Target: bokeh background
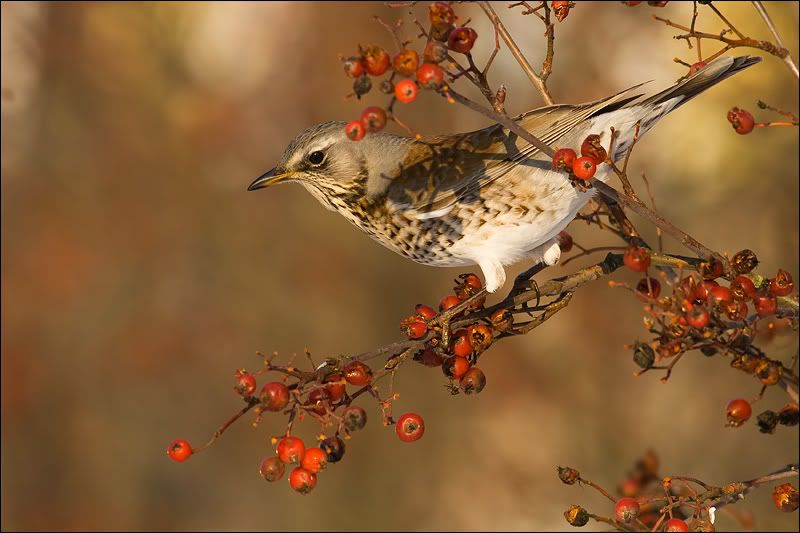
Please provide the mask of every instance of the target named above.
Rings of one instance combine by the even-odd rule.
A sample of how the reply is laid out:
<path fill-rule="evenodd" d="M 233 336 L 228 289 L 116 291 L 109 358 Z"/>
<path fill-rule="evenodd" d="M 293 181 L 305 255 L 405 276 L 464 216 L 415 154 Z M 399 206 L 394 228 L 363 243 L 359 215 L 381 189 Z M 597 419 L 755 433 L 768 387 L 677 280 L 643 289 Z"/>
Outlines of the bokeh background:
<path fill-rule="evenodd" d="M 222 530 L 339 529 L 568 529 L 561 512 L 574 502 L 606 515 L 611 508 L 591 490 L 561 485 L 555 465 L 571 465 L 611 489 L 648 446 L 658 451 L 664 474 L 689 474 L 714 483 L 751 478 L 798 459 L 797 427 L 762 436 L 751 423 L 734 432 L 723 427 L 724 405 L 734 397 L 755 397 L 759 385 L 721 359 L 687 356 L 666 386 L 654 375 L 632 378 L 633 362 L 622 346 L 642 334 L 640 302 L 601 281 L 579 292 L 568 309 L 532 334 L 500 343 L 481 360 L 489 385 L 479 397 L 449 396 L 440 372 L 413 365 L 399 373 L 397 411 L 416 410 L 427 419 L 426 437 L 412 446 L 379 425 L 376 405 L 366 404 L 373 422 L 349 444 L 345 460 L 322 474 L 314 494 L 300 498 L 283 482 L 269 486 L 256 473 L 283 421 L 271 416 L 255 430 L 244 420 L 209 451 L 180 466 L 166 459 L 165 448 L 174 437 L 201 443 L 240 405 L 231 389 L 235 368 L 258 368 L 257 349 L 287 356 L 308 346 L 317 357 L 364 351 L 399 338 L 397 323 L 418 302 L 436 303 L 460 271 L 416 266 L 374 243 L 295 185 L 247 194 L 249 181 L 272 166 L 289 140 L 303 128 L 323 120 L 356 118 L 364 104 L 342 98 L 350 89 L 336 56 L 372 41 L 391 47 L 391 38 L 371 17 L 393 20 L 408 11 L 370 3 L 2 3 L 2 529 Z M 797 82 L 778 59 L 771 58 L 713 89 L 669 117 L 643 139 L 632 160 L 632 177 L 647 171 L 661 213 L 714 249 L 734 252 L 747 246 L 757 251 L 766 274 L 782 266 L 798 278 L 798 128 L 769 128 L 739 137 L 724 118 L 734 104 L 753 110 L 759 120 L 774 117 L 755 108 L 757 98 L 797 112 Z M 674 1 L 663 9 L 581 1 L 557 30 L 552 92 L 558 102 L 587 102 L 648 79 L 664 87 L 686 72 L 672 58 L 696 58 L 652 13 L 689 23 L 692 4 Z M 484 119 L 427 94 L 402 111 L 402 118 L 424 133 L 464 131 L 489 124 Z M 499 54 L 490 81 L 509 85 L 508 109 L 514 114 L 542 104 L 506 50 Z M 498 3 L 496 8 L 535 65 L 543 56 L 542 26 Z M 754 513 L 758 529 L 797 529 L 797 516 L 775 512 L 767 489 L 754 492 L 737 510 Z M 749 3 L 714 2 L 743 32 L 757 38 L 771 38 Z M 797 60 L 798 3 L 765 3 Z M 475 6 L 458 6 L 461 17 L 472 17 L 479 34 L 479 65 L 492 49 L 492 31 Z M 583 246 L 617 244 L 611 237 L 576 222 L 569 229 Z M 789 358 L 797 336 L 779 334 L 765 346 L 771 354 Z M 717 33 L 722 25 L 703 7 L 698 27 Z M 760 407 L 780 408 L 785 398 L 771 389 Z M 741 529 L 741 524 L 722 513 L 720 528 Z M 588 263 L 585 259 L 552 271 L 556 276 Z M 300 434 L 310 438 L 319 431 L 308 422 Z M 381 94 L 369 94 L 365 103 L 383 104 Z M 620 272 L 615 279 L 636 281 L 632 273 Z M 667 250 L 683 251 L 667 238 Z"/>

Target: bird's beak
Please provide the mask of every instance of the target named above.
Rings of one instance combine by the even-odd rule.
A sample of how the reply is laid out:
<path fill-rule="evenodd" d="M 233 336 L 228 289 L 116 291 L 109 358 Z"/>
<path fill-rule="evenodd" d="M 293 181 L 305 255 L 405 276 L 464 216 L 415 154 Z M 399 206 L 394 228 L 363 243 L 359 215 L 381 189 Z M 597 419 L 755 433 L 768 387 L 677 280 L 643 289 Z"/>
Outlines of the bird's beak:
<path fill-rule="evenodd" d="M 247 190 L 250 191 L 268 187 L 275 184 L 283 182 L 291 178 L 296 172 L 275 173 L 277 169 L 273 168 L 257 178 L 250 184 Z"/>

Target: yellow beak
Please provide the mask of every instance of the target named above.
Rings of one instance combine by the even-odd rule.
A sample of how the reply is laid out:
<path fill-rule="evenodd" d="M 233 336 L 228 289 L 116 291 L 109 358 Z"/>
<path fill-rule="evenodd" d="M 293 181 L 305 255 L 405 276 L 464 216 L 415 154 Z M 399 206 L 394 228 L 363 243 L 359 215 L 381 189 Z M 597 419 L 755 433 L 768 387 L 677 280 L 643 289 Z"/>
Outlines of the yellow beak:
<path fill-rule="evenodd" d="M 289 180 L 296 172 L 289 172 L 277 174 L 275 173 L 276 169 L 274 168 L 257 178 L 249 185 L 247 190 L 251 191 L 267 187 Z"/>

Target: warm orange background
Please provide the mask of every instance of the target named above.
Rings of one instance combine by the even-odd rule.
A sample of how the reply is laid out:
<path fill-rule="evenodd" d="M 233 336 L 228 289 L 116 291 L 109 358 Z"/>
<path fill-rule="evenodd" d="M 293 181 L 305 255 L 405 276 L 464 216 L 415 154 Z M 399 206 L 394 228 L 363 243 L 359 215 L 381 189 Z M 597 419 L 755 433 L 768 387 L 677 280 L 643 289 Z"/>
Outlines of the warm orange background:
<path fill-rule="evenodd" d="M 426 268 L 401 259 L 353 229 L 295 185 L 247 194 L 246 184 L 273 164 L 294 134 L 317 121 L 355 118 L 364 104 L 341 99 L 350 90 L 335 54 L 355 51 L 358 42 L 392 43 L 371 15 L 390 19 L 405 12 L 370 3 L 156 3 L 2 3 L 2 529 L 57 529 L 568 529 L 561 514 L 572 502 L 604 515 L 611 510 L 592 490 L 560 485 L 554 467 L 569 464 L 610 488 L 648 445 L 659 451 L 664 474 L 691 474 L 715 484 L 754 477 L 798 459 L 797 427 L 761 436 L 752 422 L 736 431 L 723 428 L 723 406 L 734 396 L 754 397 L 759 384 L 721 359 L 688 355 L 665 386 L 653 375 L 631 378 L 634 365 L 622 345 L 642 335 L 640 303 L 600 281 L 579 292 L 563 314 L 525 338 L 504 341 L 481 360 L 489 383 L 479 398 L 447 395 L 440 371 L 407 367 L 400 373 L 398 411 L 417 410 L 427 419 L 427 435 L 415 445 L 405 445 L 378 423 L 377 408 L 367 403 L 372 423 L 350 443 L 345 460 L 322 474 L 314 495 L 299 497 L 282 482 L 268 486 L 255 471 L 280 423 L 274 416 L 254 431 L 246 421 L 233 428 L 211 451 L 178 466 L 163 455 L 168 441 L 179 436 L 201 443 L 239 403 L 231 390 L 234 368 L 257 368 L 256 349 L 291 354 L 309 346 L 317 357 L 358 352 L 398 339 L 397 321 L 418 302 L 436 303 L 459 270 Z M 767 57 L 763 63 L 713 89 L 667 118 L 643 140 L 632 160 L 632 177 L 646 170 L 663 214 L 712 248 L 733 252 L 747 246 L 757 251 L 768 276 L 781 266 L 798 278 L 798 128 L 771 128 L 740 137 L 731 130 L 724 113 L 734 105 L 748 107 L 762 120 L 774 116 L 754 108 L 757 98 L 797 112 L 797 82 L 778 59 Z M 654 12 L 688 24 L 692 5 L 673 1 L 664 9 L 583 2 L 558 26 L 552 92 L 558 102 L 587 102 L 645 80 L 663 87 L 685 73 L 672 57 L 695 58 L 673 31 L 649 18 Z M 402 118 L 424 133 L 454 132 L 488 124 L 482 118 L 425 94 L 417 104 L 402 109 Z M 515 113 L 542 104 L 508 53 L 501 52 L 489 81 L 509 86 L 508 108 Z M 535 64 L 544 53 L 539 20 L 513 13 L 498 2 L 497 9 Z M 761 529 L 797 528 L 797 516 L 774 512 L 767 489 L 757 491 L 736 509 L 753 511 Z M 750 4 L 715 2 L 745 34 L 771 38 Z M 797 59 L 798 3 L 766 4 Z M 491 50 L 492 31 L 475 6 L 458 6 L 461 17 L 472 16 L 479 35 L 479 65 Z M 570 229 L 585 246 L 617 243 L 581 223 Z M 770 355 L 789 358 L 797 338 L 787 334 L 764 346 Z M 717 33 L 723 26 L 703 7 L 698 27 Z M 772 389 L 757 409 L 781 407 L 784 397 Z M 577 262 L 550 271 L 556 276 L 579 266 Z M 723 513 L 720 528 L 740 527 Z M 635 275 L 621 271 L 614 279 L 636 281 Z M 382 95 L 370 94 L 365 102 L 380 105 Z M 668 251 L 684 252 L 668 239 Z M 302 435 L 317 433 L 308 423 Z"/>

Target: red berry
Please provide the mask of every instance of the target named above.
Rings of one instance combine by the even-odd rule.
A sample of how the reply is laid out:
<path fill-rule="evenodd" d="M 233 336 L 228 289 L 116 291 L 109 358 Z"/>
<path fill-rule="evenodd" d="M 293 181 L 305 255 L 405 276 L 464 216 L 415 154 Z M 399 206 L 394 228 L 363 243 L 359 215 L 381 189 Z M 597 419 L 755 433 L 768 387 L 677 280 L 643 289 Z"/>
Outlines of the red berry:
<path fill-rule="evenodd" d="M 363 61 L 368 74 L 375 76 L 379 76 L 385 73 L 390 68 L 390 58 L 388 53 L 382 48 L 376 45 L 370 45 L 363 49 L 362 53 L 363 57 Z"/>
<path fill-rule="evenodd" d="M 713 304 L 714 303 L 728 303 L 733 301 L 733 296 L 731 290 L 728 288 L 717 285 L 709 290 L 709 302 Z"/>
<path fill-rule="evenodd" d="M 372 371 L 369 366 L 360 361 L 353 361 L 344 366 L 344 375 L 347 382 L 353 385 L 360 386 L 367 385 L 372 380 Z"/>
<path fill-rule="evenodd" d="M 750 404 L 747 400 L 741 399 L 734 399 L 728 403 L 726 408 L 727 418 L 727 425 L 733 427 L 738 427 L 745 423 L 752 415 L 752 409 Z"/>
<path fill-rule="evenodd" d="M 635 272 L 645 272 L 650 265 L 651 260 L 649 254 L 646 249 L 639 247 L 629 247 L 625 252 L 623 258 L 624 264 L 631 270 Z"/>
<path fill-rule="evenodd" d="M 365 410 L 359 406 L 350 406 L 343 412 L 342 416 L 343 422 L 348 431 L 356 431 L 364 428 L 367 422 L 367 414 Z"/>
<path fill-rule="evenodd" d="M 753 298 L 755 309 L 759 316 L 765 316 L 776 313 L 777 308 L 777 299 L 773 296 L 768 296 L 760 295 Z"/>
<path fill-rule="evenodd" d="M 787 272 L 781 269 L 780 268 L 776 276 L 771 282 L 769 288 L 770 293 L 775 296 L 787 296 L 791 294 L 793 290 L 793 281 L 791 275 Z"/>
<path fill-rule="evenodd" d="M 418 339 L 425 337 L 427 333 L 427 324 L 423 321 L 414 321 L 407 325 L 405 328 L 406 333 L 409 338 L 413 340 Z"/>
<path fill-rule="evenodd" d="M 454 334 L 452 350 L 454 355 L 465 358 L 469 357 L 473 353 L 473 348 L 467 335 L 466 330 L 460 330 Z"/>
<path fill-rule="evenodd" d="M 695 286 L 694 291 L 693 298 L 698 301 L 705 301 L 709 299 L 711 292 L 714 288 L 719 287 L 719 285 L 716 281 L 710 280 L 705 280 Z"/>
<path fill-rule="evenodd" d="M 637 294 L 645 299 L 656 299 L 660 295 L 661 289 L 660 283 L 657 279 L 650 277 L 652 278 L 644 278 L 638 282 L 635 290 Z"/>
<path fill-rule="evenodd" d="M 748 307 L 746 302 L 742 300 L 734 300 L 734 301 L 724 304 L 723 307 L 725 313 L 730 320 L 739 321 L 746 319 L 748 312 Z"/>
<path fill-rule="evenodd" d="M 417 99 L 419 89 L 415 82 L 409 79 L 402 80 L 395 85 L 395 98 L 402 103 L 408 104 Z"/>
<path fill-rule="evenodd" d="M 327 388 L 318 388 L 313 390 L 309 393 L 307 402 L 302 404 L 310 410 L 321 416 L 325 415 L 328 411 L 327 407 L 330 403 Z"/>
<path fill-rule="evenodd" d="M 394 56 L 393 61 L 393 69 L 399 74 L 409 77 L 414 75 L 419 67 L 419 57 L 416 51 L 409 49 L 403 49 Z"/>
<path fill-rule="evenodd" d="M 277 448 L 277 456 L 283 463 L 290 464 L 300 464 L 303 458 L 305 451 L 305 447 L 303 442 L 300 438 L 289 436 L 285 436 L 278 441 Z"/>
<path fill-rule="evenodd" d="M 597 165 L 603 163 L 607 157 L 607 153 L 606 151 L 600 142 L 600 136 L 596 134 L 592 134 L 585 138 L 581 146 L 581 156 L 588 157 Z"/>
<path fill-rule="evenodd" d="M 557 242 L 563 254 L 572 250 L 573 244 L 573 239 L 570 233 L 566 231 L 561 231 L 556 237 Z"/>
<path fill-rule="evenodd" d="M 360 120 L 356 120 L 349 123 L 345 126 L 345 133 L 348 138 L 353 141 L 358 141 L 364 138 L 366 133 L 366 129 L 364 125 Z"/>
<path fill-rule="evenodd" d="M 440 303 L 439 307 L 442 312 L 447 310 L 453 307 L 461 302 L 461 301 L 457 296 L 453 295 L 448 295 L 443 298 Z"/>
<path fill-rule="evenodd" d="M 243 370 L 239 370 L 235 373 L 236 383 L 234 387 L 235 392 L 245 397 L 252 396 L 256 389 L 257 385 L 255 377 Z"/>
<path fill-rule="evenodd" d="M 691 65 L 689 71 L 688 75 L 691 76 L 693 75 L 707 66 L 706 62 L 701 60 Z"/>
<path fill-rule="evenodd" d="M 631 7 L 638 5 L 642 2 L 640 1 L 622 1 L 622 3 Z"/>
<path fill-rule="evenodd" d="M 385 127 L 387 122 L 387 117 L 386 113 L 382 108 L 375 106 L 371 106 L 364 109 L 362 112 L 360 120 L 367 132 L 375 132 L 379 131 Z"/>
<path fill-rule="evenodd" d="M 325 378 L 324 382 L 326 383 L 326 389 L 328 393 L 329 400 L 333 403 L 337 402 L 343 398 L 346 392 L 346 385 L 344 377 L 340 374 L 331 374 Z"/>
<path fill-rule="evenodd" d="M 442 369 L 445 376 L 453 380 L 459 380 L 466 374 L 470 367 L 470 363 L 466 358 L 459 356 L 453 356 L 444 360 L 442 364 Z"/>
<path fill-rule="evenodd" d="M 430 41 L 425 48 L 423 56 L 426 63 L 430 63 L 437 64 L 447 59 L 448 53 L 447 47 L 437 41 Z"/>
<path fill-rule="evenodd" d="M 665 532 L 679 533 L 684 532 L 689 532 L 689 527 L 685 521 L 677 518 L 673 518 L 666 521 L 664 529 Z"/>
<path fill-rule="evenodd" d="M 456 21 L 456 16 L 451 6 L 445 2 L 435 2 L 429 5 L 429 15 L 430 21 L 433 26 L 451 25 Z"/>
<path fill-rule="evenodd" d="M 401 441 L 408 442 L 412 442 L 418 440 L 423 436 L 425 428 L 423 420 L 421 416 L 415 413 L 406 413 L 399 418 L 396 424 L 396 432 Z"/>
<path fill-rule="evenodd" d="M 571 2 L 567 1 L 552 1 L 551 4 L 552 9 L 558 21 L 561 22 L 568 16 Z"/>
<path fill-rule="evenodd" d="M 426 321 L 433 319 L 438 313 L 432 308 L 426 305 L 422 304 L 417 304 L 415 307 L 415 312 L 417 316 Z"/>
<path fill-rule="evenodd" d="M 756 289 L 752 280 L 746 276 L 742 275 L 737 275 L 731 283 L 730 286 L 731 291 L 734 298 L 742 300 L 749 300 L 755 295 Z"/>
<path fill-rule="evenodd" d="M 635 499 L 628 497 L 623 497 L 618 500 L 615 505 L 615 517 L 617 521 L 625 523 L 633 520 L 637 518 L 640 511 L 640 507 L 638 503 Z"/>
<path fill-rule="evenodd" d="M 461 377 L 459 385 L 462 391 L 466 394 L 477 394 L 482 391 L 486 384 L 486 378 L 484 373 L 477 367 L 472 367 Z"/>
<path fill-rule="evenodd" d="M 556 151 L 553 157 L 552 164 L 552 169 L 571 171 L 574 163 L 577 158 L 575 151 L 569 148 L 561 148 Z"/>
<path fill-rule="evenodd" d="M 471 50 L 478 36 L 476 31 L 473 28 L 462 26 L 453 29 L 450 33 L 447 40 L 449 48 L 453 51 L 466 54 Z"/>
<path fill-rule="evenodd" d="M 753 116 L 748 111 L 734 107 L 727 113 L 727 119 L 731 124 L 735 131 L 740 134 L 748 134 L 753 130 L 755 123 Z"/>
<path fill-rule="evenodd" d="M 361 76 L 364 72 L 364 65 L 362 61 L 362 58 L 354 56 L 343 59 L 343 68 L 346 75 L 352 78 L 357 78 Z"/>
<path fill-rule="evenodd" d="M 708 311 L 704 308 L 700 306 L 695 306 L 687 312 L 686 318 L 687 324 L 696 329 L 703 329 L 708 325 L 710 318 Z"/>
<path fill-rule="evenodd" d="M 306 449 L 301 464 L 302 468 L 303 468 L 314 474 L 315 474 L 324 468 L 327 462 L 326 454 L 318 447 L 314 447 Z"/>
<path fill-rule="evenodd" d="M 487 349 L 491 344 L 493 339 L 492 330 L 484 324 L 476 324 L 467 326 L 466 335 L 472 348 L 476 353 L 480 353 Z"/>
<path fill-rule="evenodd" d="M 170 443 L 167 452 L 168 456 L 174 461 L 179 462 L 183 462 L 189 459 L 194 452 L 189 442 L 182 439 L 176 439 Z"/>
<path fill-rule="evenodd" d="M 444 72 L 442 68 L 435 64 L 431 63 L 425 63 L 416 71 L 416 79 L 420 87 L 427 89 L 437 89 L 443 85 L 444 81 Z"/>
<path fill-rule="evenodd" d="M 338 436 L 333 436 L 325 439 L 320 442 L 320 448 L 325 454 L 328 463 L 335 463 L 341 460 L 345 452 L 345 443 Z"/>
<path fill-rule="evenodd" d="M 724 266 L 718 258 L 713 257 L 706 261 L 702 262 L 700 266 L 700 272 L 704 280 L 714 280 L 722 276 L 724 272 Z"/>
<path fill-rule="evenodd" d="M 304 495 L 312 491 L 315 487 L 317 483 L 317 478 L 316 474 L 309 471 L 302 467 L 296 467 L 291 471 L 289 478 L 289 482 L 292 489 Z"/>
<path fill-rule="evenodd" d="M 589 181 L 593 177 L 596 172 L 596 164 L 592 158 L 584 156 L 575 160 L 573 164 L 572 170 L 575 177 L 585 181 Z"/>
<path fill-rule="evenodd" d="M 457 286 L 466 288 L 469 295 L 473 294 L 483 288 L 482 282 L 476 274 L 472 273 L 464 274 L 459 276 L 461 282 L 459 282 Z"/>
<path fill-rule="evenodd" d="M 289 398 L 289 391 L 285 384 L 278 382 L 270 382 L 263 386 L 260 395 L 260 400 L 268 411 L 280 411 L 288 404 Z"/>
<path fill-rule="evenodd" d="M 279 480 L 285 474 L 285 464 L 276 456 L 271 456 L 262 461 L 259 467 L 259 473 L 266 481 L 273 482 Z"/>

